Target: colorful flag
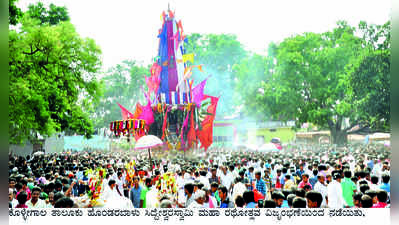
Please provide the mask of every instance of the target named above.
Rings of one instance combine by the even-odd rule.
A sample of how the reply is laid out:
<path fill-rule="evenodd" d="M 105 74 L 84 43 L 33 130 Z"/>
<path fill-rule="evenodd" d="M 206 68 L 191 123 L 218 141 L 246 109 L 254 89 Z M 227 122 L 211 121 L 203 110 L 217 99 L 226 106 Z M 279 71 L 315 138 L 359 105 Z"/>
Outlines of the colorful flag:
<path fill-rule="evenodd" d="M 143 108 L 140 103 L 137 103 L 136 106 L 134 115 L 131 117 L 134 119 L 138 119 L 138 118 L 141 114 L 143 112 Z"/>
<path fill-rule="evenodd" d="M 201 143 L 201 147 L 199 148 L 205 148 L 205 152 L 213 142 L 213 123 L 216 113 L 217 104 L 219 99 L 219 98 L 211 96 L 205 95 L 204 96 L 203 100 L 207 98 L 211 98 L 211 104 L 212 105 L 208 106 L 207 112 L 213 115 L 207 115 L 203 121 L 201 123 L 202 129 L 198 131 L 198 137 Z"/>
<path fill-rule="evenodd" d="M 151 105 L 151 102 L 147 102 L 149 103 L 144 107 L 142 108 L 142 112 L 138 118 L 138 119 L 142 119 L 146 122 L 145 123 L 146 128 L 150 128 L 149 127 L 154 121 L 153 113 Z"/>
<path fill-rule="evenodd" d="M 197 107 L 199 108 L 203 99 L 204 93 L 203 95 L 204 89 L 204 88 L 206 84 L 208 78 L 207 78 L 204 80 L 199 84 L 192 90 L 193 102 L 196 103 Z"/>
<path fill-rule="evenodd" d="M 122 116 L 123 120 L 126 120 L 130 118 L 133 118 L 133 114 L 130 112 L 128 110 L 118 103 L 117 103 L 120 108 L 122 112 Z"/>

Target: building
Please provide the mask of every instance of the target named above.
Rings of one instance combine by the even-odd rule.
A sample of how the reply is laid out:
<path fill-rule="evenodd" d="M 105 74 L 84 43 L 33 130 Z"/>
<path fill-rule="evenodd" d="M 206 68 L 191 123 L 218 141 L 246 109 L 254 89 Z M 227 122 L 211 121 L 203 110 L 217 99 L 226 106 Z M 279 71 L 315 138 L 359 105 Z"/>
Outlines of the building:
<path fill-rule="evenodd" d="M 255 148 L 260 146 L 271 141 L 272 138 L 276 137 L 280 138 L 281 142 L 284 143 L 294 140 L 295 136 L 295 131 L 291 128 L 295 125 L 295 121 L 281 122 L 283 121 L 268 121 L 259 123 L 259 122 L 242 119 L 225 119 L 221 120 L 214 120 L 213 137 L 213 146 L 220 147 L 246 146 Z"/>

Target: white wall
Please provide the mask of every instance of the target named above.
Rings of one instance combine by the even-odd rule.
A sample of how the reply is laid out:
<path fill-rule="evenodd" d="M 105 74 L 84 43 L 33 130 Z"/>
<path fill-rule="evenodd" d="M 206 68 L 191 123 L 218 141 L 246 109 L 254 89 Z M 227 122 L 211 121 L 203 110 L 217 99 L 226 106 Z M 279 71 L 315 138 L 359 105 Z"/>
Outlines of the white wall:
<path fill-rule="evenodd" d="M 48 138 L 46 138 L 46 139 L 43 147 L 46 153 L 58 153 L 63 152 L 64 148 L 64 135 L 62 134 L 55 134 Z"/>
<path fill-rule="evenodd" d="M 33 145 L 29 142 L 27 142 L 24 146 L 16 145 L 9 145 L 9 152 L 14 154 L 15 155 L 22 156 L 26 156 L 32 154 L 33 150 Z"/>

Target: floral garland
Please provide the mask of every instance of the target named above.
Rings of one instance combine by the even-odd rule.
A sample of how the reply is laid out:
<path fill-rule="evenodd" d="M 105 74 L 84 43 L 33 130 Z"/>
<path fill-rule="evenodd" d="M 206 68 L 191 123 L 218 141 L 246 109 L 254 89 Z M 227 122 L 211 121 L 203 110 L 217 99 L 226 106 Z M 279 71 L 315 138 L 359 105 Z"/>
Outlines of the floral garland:
<path fill-rule="evenodd" d="M 106 176 L 106 170 L 102 168 L 98 168 L 95 170 L 89 169 L 85 171 L 85 175 L 89 178 L 88 184 L 89 188 L 88 194 L 87 194 L 90 200 L 90 202 L 89 207 L 93 207 L 98 205 L 97 199 L 98 200 L 102 191 L 102 186 L 103 180 Z"/>
<path fill-rule="evenodd" d="M 126 180 L 131 187 L 133 184 L 133 179 L 135 175 L 136 168 L 136 164 L 134 160 L 130 162 L 125 164 L 126 174 Z"/>
<path fill-rule="evenodd" d="M 175 196 L 177 192 L 177 187 L 175 177 L 173 173 L 171 172 L 167 172 L 160 176 L 155 186 L 159 190 L 157 196 L 158 200 L 160 199 L 162 195 L 167 194 L 172 195 L 170 196 Z"/>

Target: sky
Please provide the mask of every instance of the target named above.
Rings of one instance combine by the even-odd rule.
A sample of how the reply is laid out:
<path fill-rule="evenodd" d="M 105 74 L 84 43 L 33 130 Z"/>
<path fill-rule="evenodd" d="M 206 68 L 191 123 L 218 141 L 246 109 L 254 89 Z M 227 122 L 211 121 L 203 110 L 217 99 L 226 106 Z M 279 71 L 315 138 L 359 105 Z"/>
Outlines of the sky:
<path fill-rule="evenodd" d="M 135 60 L 143 65 L 148 65 L 157 54 L 158 44 L 157 34 L 162 25 L 161 16 L 162 11 L 167 10 L 169 2 L 171 9 L 175 11 L 175 15 L 178 20 L 182 20 L 183 29 L 186 34 L 195 33 L 207 34 L 212 33 L 219 34 L 224 33 L 235 34 L 246 50 L 266 56 L 267 45 L 271 42 L 280 42 L 285 38 L 306 32 L 313 32 L 320 33 L 333 29 L 338 20 L 346 20 L 350 25 L 355 26 L 362 20 L 369 23 L 382 24 L 391 19 L 391 0 L 333 0 L 329 1 L 315 0 L 290 1 L 286 0 L 271 1 L 267 0 L 260 1 L 250 0 L 245 1 L 229 0 L 203 0 L 199 1 L 185 0 L 99 0 L 39 0 L 46 5 L 53 3 L 59 6 L 66 6 L 72 22 L 81 36 L 94 39 L 102 50 L 103 69 L 111 67 L 127 59 Z M 17 5 L 26 11 L 28 4 L 39 2 L 38 0 L 19 0 Z"/>

